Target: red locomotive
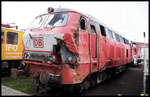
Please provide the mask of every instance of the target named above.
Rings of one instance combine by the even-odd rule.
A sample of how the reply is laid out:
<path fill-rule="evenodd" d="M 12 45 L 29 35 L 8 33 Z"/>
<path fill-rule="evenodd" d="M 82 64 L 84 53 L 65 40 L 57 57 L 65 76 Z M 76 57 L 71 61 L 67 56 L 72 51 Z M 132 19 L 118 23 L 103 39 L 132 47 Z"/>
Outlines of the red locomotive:
<path fill-rule="evenodd" d="M 29 28 L 24 35 L 23 39 L 24 43 L 24 62 L 26 65 L 25 69 L 30 71 L 30 75 L 34 77 L 36 85 L 37 85 L 37 89 L 41 87 L 47 87 L 54 88 L 58 86 L 71 90 L 81 92 L 81 91 L 97 84 L 114 74 L 118 73 L 126 69 L 129 63 L 133 62 L 133 48 L 131 43 L 125 38 L 109 28 L 105 25 L 96 19 L 86 14 L 81 13 L 70 9 L 58 8 L 48 8 L 48 13 L 37 16 L 31 24 Z"/>

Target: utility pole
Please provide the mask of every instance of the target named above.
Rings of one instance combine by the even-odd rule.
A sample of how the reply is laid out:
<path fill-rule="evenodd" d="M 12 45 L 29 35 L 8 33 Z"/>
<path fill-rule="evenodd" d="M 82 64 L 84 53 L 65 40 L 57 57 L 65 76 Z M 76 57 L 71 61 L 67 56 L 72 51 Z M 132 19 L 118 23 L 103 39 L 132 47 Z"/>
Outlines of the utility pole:
<path fill-rule="evenodd" d="M 143 79 L 143 94 L 146 94 L 146 90 L 148 88 L 146 87 L 147 83 L 148 69 L 147 63 L 146 60 L 147 62 L 146 57 L 146 45 L 144 45 L 144 67 L 143 74 L 144 72 Z M 144 39 L 144 44 L 145 42 L 145 32 L 143 33 Z"/>

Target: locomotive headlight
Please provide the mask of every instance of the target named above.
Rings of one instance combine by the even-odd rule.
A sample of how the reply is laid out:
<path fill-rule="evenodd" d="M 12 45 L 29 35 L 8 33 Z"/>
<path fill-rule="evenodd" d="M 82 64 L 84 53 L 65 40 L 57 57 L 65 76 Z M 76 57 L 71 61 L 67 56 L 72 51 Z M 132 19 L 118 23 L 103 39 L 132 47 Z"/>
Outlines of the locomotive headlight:
<path fill-rule="evenodd" d="M 51 61 L 54 62 L 56 61 L 56 58 L 53 54 L 51 57 Z"/>
<path fill-rule="evenodd" d="M 50 54 L 49 56 L 48 54 L 48 60 L 52 62 L 55 62 L 56 61 L 56 57 L 55 56 Z"/>
<path fill-rule="evenodd" d="M 56 60 L 56 57 L 54 56 L 52 56 L 53 60 Z"/>
<path fill-rule="evenodd" d="M 67 58 L 67 62 L 70 63 L 76 63 L 78 59 L 76 59 L 78 58 L 74 56 L 70 56 Z"/>
<path fill-rule="evenodd" d="M 68 57 L 68 61 L 71 62 L 73 58 L 72 57 Z"/>

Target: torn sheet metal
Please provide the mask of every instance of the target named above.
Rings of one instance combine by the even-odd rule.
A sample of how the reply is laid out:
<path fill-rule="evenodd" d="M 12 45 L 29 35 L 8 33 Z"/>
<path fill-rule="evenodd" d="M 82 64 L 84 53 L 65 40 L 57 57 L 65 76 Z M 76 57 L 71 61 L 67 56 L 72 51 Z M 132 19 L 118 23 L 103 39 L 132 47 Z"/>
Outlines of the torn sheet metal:
<path fill-rule="evenodd" d="M 72 52 L 76 54 L 78 54 L 78 51 L 77 46 L 74 39 L 72 34 L 66 33 L 63 38 L 63 39 L 65 43 L 67 48 Z"/>

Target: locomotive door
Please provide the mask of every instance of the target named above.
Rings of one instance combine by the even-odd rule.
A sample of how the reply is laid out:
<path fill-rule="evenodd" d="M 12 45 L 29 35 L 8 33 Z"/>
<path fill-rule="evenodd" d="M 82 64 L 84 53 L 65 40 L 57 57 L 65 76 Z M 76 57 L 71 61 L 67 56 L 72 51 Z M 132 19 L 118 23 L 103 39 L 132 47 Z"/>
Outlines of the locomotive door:
<path fill-rule="evenodd" d="M 91 30 L 90 33 L 90 51 L 91 49 L 90 53 L 91 51 L 91 56 L 92 58 L 96 58 L 97 56 L 96 42 L 97 35 L 96 34 L 96 30 L 94 25 L 90 25 Z"/>
<path fill-rule="evenodd" d="M 94 22 L 90 21 L 90 35 L 89 39 L 90 45 L 90 51 L 91 65 L 91 72 L 94 72 L 98 70 L 98 60 L 97 53 L 98 55 L 97 50 L 97 36 L 96 27 Z"/>
<path fill-rule="evenodd" d="M 132 45 L 130 43 L 130 62 L 132 62 L 133 55 L 131 54 L 133 53 L 132 50 Z"/>

